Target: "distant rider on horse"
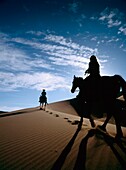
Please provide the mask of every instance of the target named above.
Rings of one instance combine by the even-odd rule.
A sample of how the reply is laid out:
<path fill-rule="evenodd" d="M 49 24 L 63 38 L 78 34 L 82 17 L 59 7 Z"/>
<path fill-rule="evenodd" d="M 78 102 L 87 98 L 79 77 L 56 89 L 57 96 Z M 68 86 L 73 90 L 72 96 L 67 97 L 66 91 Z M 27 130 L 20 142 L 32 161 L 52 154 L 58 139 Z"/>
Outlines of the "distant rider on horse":
<path fill-rule="evenodd" d="M 42 90 L 41 95 L 39 99 L 40 105 L 40 111 L 42 109 L 46 110 L 45 109 L 47 102 L 46 92 L 44 88 L 43 91 Z M 44 102 L 45 104 L 44 109 L 43 106 Z"/>

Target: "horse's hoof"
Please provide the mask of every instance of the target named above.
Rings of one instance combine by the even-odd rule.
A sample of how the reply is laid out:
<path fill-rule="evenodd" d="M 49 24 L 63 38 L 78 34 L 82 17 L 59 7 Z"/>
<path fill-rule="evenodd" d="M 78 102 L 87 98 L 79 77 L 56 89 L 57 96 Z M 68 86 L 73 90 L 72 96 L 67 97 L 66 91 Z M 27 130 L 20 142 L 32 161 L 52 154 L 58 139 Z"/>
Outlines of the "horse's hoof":
<path fill-rule="evenodd" d="M 122 138 L 123 138 L 123 137 L 122 133 L 120 136 L 120 134 L 116 134 L 115 139 L 116 140 L 118 141 L 119 140 Z"/>

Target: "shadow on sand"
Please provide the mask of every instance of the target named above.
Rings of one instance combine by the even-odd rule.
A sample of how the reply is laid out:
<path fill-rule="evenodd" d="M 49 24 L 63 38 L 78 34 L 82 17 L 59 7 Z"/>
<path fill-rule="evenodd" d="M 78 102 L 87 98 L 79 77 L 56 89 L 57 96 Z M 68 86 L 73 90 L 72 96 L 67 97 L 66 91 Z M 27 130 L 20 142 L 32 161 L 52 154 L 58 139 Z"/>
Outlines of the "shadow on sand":
<path fill-rule="evenodd" d="M 126 170 L 124 169 L 126 169 L 126 146 L 124 148 L 124 143 L 121 139 L 117 139 L 103 133 L 102 136 L 103 134 L 104 140 L 107 144 L 109 147 L 110 145 L 110 147 L 117 159 L 120 163 L 122 167 L 122 169 Z M 126 140 L 125 143 L 126 144 Z"/>
<path fill-rule="evenodd" d="M 82 119 L 81 119 L 78 125 L 78 127 L 75 133 L 67 145 L 64 149 L 61 154 L 56 161 L 51 169 L 52 170 L 60 170 L 62 167 L 65 161 L 67 156 L 71 150 L 75 140 L 78 134 L 81 129 L 83 121 Z"/>
<path fill-rule="evenodd" d="M 65 148 L 62 152 L 61 154 L 56 161 L 51 169 L 52 170 L 60 170 L 62 167 L 65 161 L 67 156 L 71 150 L 75 140 L 78 134 L 81 129 L 83 121 L 83 119 L 81 119 L 78 125 L 78 127 L 75 133 Z M 85 168 L 86 156 L 86 148 L 88 140 L 88 139 L 94 135 L 94 129 L 91 129 L 86 136 L 85 136 L 80 145 L 77 159 L 75 165 L 74 170 L 78 170 L 76 169 L 81 170 L 79 169 L 83 167 L 83 169 Z"/>
<path fill-rule="evenodd" d="M 110 136 L 103 133 L 99 133 L 96 129 L 90 129 L 87 134 L 82 140 L 80 144 L 78 153 L 77 157 L 73 170 L 84 170 L 86 169 L 85 164 L 86 166 L 86 158 L 88 139 L 91 137 L 96 136 L 97 140 L 98 140 L 99 137 L 101 140 L 101 136 L 102 134 L 102 139 L 106 142 L 109 147 L 110 145 L 110 147 L 117 159 L 120 163 L 122 167 L 122 169 L 126 169 L 126 151 L 126 147 L 124 147 L 123 142 L 121 140 L 117 140 L 114 138 L 113 138 Z M 62 167 L 67 157 L 67 156 L 70 152 L 77 136 L 80 131 L 82 126 L 83 120 L 81 119 L 77 129 L 75 133 L 69 142 L 60 155 L 56 161 L 51 169 L 52 170 L 60 170 Z M 123 157 L 122 158 L 122 154 L 119 153 L 122 152 L 125 156 Z"/>
<path fill-rule="evenodd" d="M 80 144 L 78 154 L 77 159 L 75 163 L 74 170 L 84 170 L 87 168 L 85 167 L 86 161 L 86 152 L 88 140 L 90 137 L 94 136 L 95 132 L 95 129 L 90 129 L 92 130 L 89 130 L 87 135 L 83 138 Z"/>

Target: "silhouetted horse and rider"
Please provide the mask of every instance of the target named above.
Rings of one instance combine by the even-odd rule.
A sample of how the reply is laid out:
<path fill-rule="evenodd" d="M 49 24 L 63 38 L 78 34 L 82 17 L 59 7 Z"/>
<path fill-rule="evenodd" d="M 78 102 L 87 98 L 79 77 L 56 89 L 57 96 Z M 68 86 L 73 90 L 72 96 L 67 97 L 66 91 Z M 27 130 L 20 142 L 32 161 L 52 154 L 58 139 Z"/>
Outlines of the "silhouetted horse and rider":
<path fill-rule="evenodd" d="M 83 119 L 85 109 L 86 107 L 86 111 L 93 127 L 95 126 L 95 124 L 90 114 L 96 111 L 96 104 L 102 112 L 107 113 L 107 115 L 106 119 L 103 124 L 100 128 L 105 131 L 106 131 L 106 126 L 111 117 L 113 116 L 115 120 L 116 128 L 117 132 L 116 137 L 123 137 L 123 135 L 119 119 L 120 107 L 118 107 L 117 102 L 118 104 L 117 96 L 118 98 L 120 93 L 120 89 L 122 90 L 122 94 L 126 102 L 126 83 L 124 79 L 119 75 L 109 76 L 100 76 L 99 65 L 95 56 L 91 56 L 89 66 L 85 73 L 91 74 L 89 76 L 84 79 L 82 77 L 78 77 L 74 76 L 71 92 L 74 93 L 77 87 L 79 88 L 79 93 L 77 97 L 79 106 L 82 107 L 83 112 L 81 116 Z"/>
<path fill-rule="evenodd" d="M 43 89 L 43 90 L 40 97 L 39 98 L 40 106 L 40 110 L 45 110 L 46 108 L 47 102 L 47 98 L 45 89 Z"/>

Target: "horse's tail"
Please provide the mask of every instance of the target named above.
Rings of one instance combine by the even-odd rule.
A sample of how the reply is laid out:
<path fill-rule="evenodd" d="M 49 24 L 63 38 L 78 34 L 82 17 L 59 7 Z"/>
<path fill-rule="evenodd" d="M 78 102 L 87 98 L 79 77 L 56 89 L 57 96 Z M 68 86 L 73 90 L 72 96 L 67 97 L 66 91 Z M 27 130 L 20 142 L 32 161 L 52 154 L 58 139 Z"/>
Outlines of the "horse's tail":
<path fill-rule="evenodd" d="M 119 82 L 122 89 L 122 94 L 126 102 L 126 81 L 119 75 L 114 75 L 114 76 L 118 81 Z"/>

